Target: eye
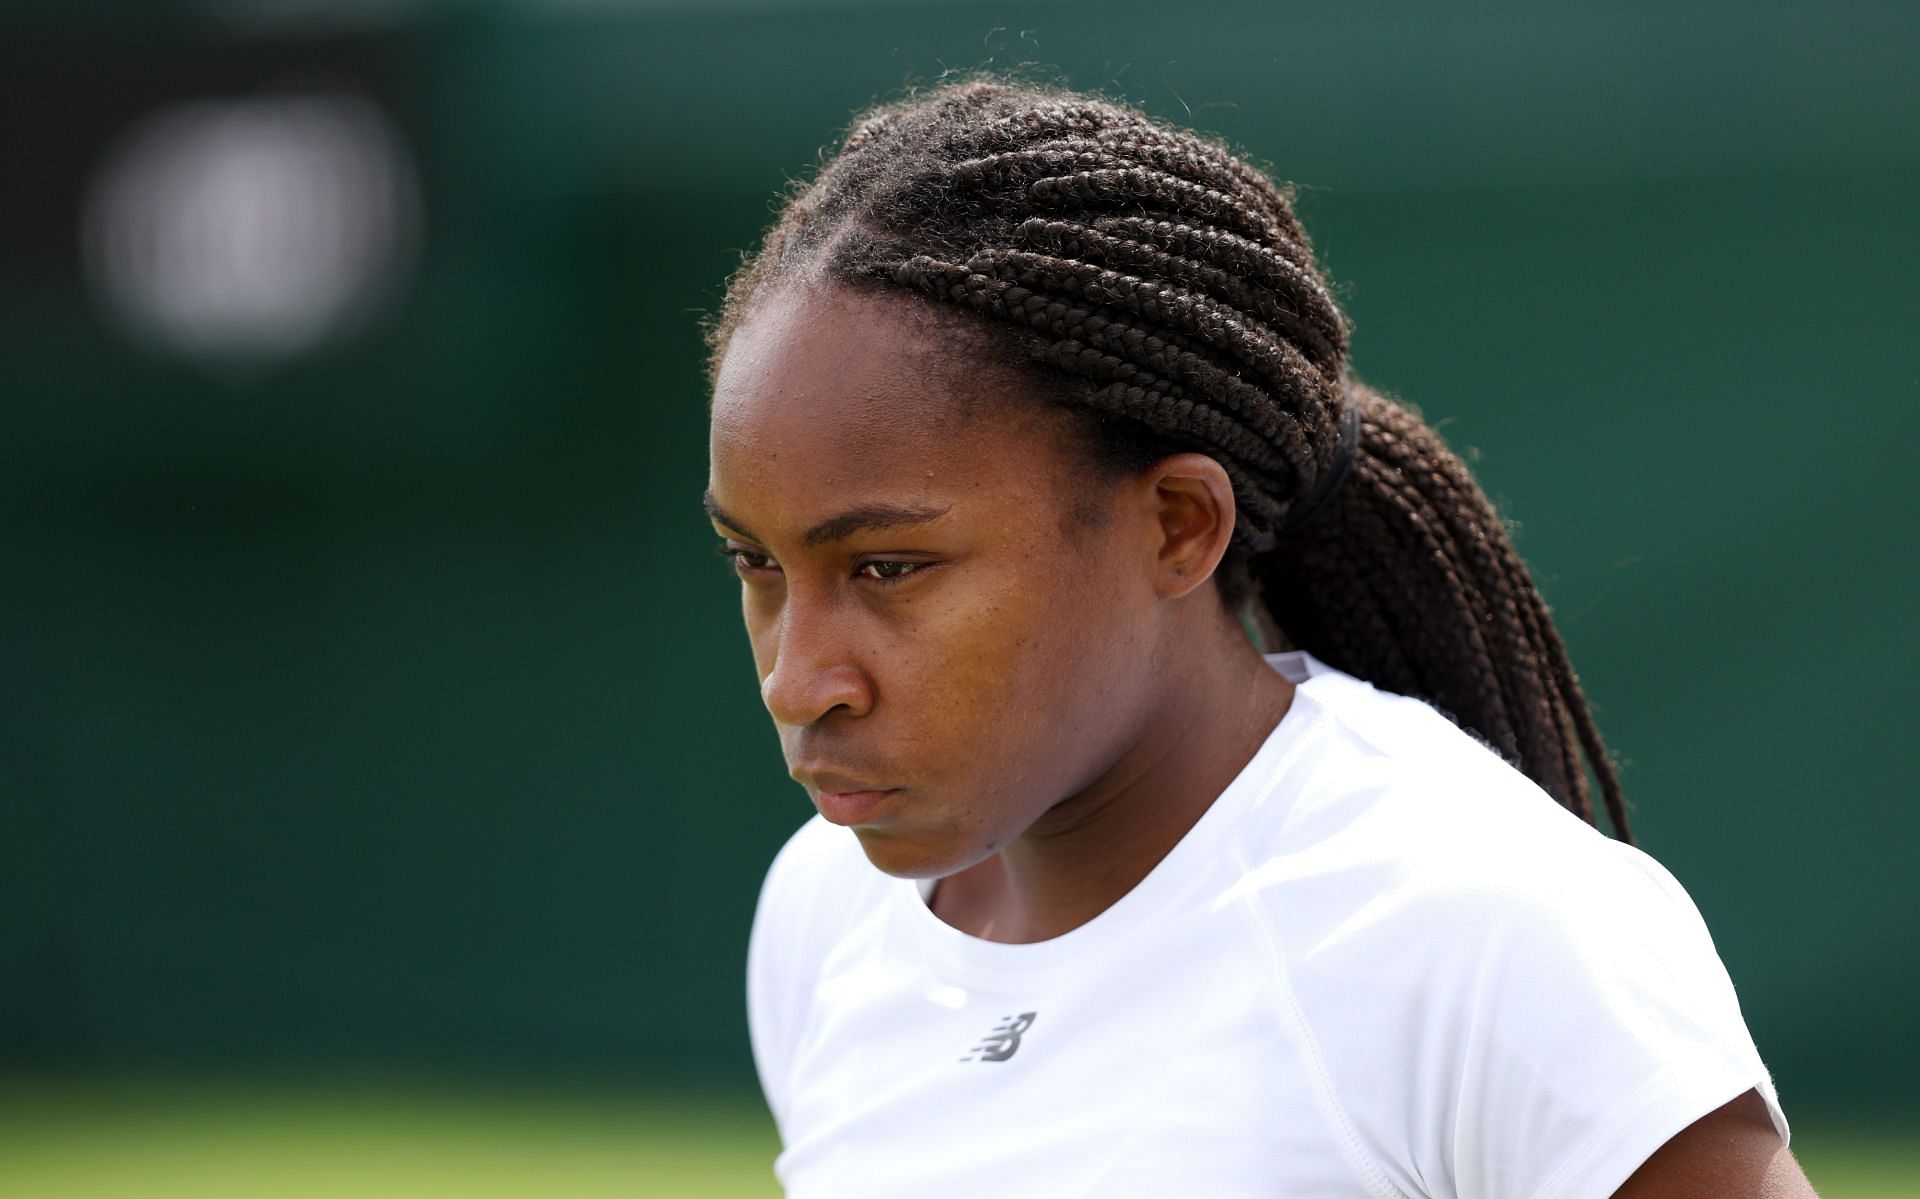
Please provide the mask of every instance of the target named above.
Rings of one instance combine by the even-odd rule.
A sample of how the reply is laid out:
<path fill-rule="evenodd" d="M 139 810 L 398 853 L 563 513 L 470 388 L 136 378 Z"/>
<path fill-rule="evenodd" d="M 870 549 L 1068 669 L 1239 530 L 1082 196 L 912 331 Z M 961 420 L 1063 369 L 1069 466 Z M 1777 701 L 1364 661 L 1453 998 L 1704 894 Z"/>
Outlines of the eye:
<path fill-rule="evenodd" d="M 716 552 L 723 557 L 729 559 L 736 572 L 744 575 L 766 570 L 776 570 L 777 567 L 770 556 L 762 552 L 731 543 L 722 543 L 716 547 Z"/>
<path fill-rule="evenodd" d="M 898 582 L 922 570 L 928 564 L 890 560 L 875 560 L 861 564 L 856 570 L 856 575 L 883 584 Z"/>

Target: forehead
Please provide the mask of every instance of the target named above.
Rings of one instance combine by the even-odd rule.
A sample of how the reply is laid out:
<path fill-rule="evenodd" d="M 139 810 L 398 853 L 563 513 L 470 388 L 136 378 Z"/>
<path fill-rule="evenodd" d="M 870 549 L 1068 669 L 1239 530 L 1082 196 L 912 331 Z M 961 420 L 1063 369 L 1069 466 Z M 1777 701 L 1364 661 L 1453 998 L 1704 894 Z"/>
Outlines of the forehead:
<path fill-rule="evenodd" d="M 962 420 L 984 408 L 989 378 L 1004 392 L 1015 383 L 1004 367 L 988 367 L 965 327 L 939 318 L 926 302 L 904 294 L 884 294 L 813 282 L 781 287 L 754 303 L 732 334 L 715 378 L 712 415 L 716 430 L 729 431 L 740 420 L 763 418 L 780 408 L 845 419 L 863 416 L 938 423 Z"/>
<path fill-rule="evenodd" d="M 796 521 L 825 506 L 859 500 L 973 490 L 1050 491 L 1064 470 L 1056 413 L 1029 395 L 1011 369 L 981 359 L 965 336 L 926 314 L 920 301 L 834 288 L 789 288 L 760 300 L 733 333 L 716 377 L 711 420 L 712 486 L 716 498 L 732 513 L 751 502 L 790 508 Z"/>

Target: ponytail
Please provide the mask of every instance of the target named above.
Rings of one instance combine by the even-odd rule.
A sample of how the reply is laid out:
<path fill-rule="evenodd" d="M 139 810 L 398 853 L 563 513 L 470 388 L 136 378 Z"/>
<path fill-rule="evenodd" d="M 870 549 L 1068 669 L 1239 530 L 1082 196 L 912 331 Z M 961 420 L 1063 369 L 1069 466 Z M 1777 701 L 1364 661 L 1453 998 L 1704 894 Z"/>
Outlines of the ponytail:
<path fill-rule="evenodd" d="M 1362 430 L 1350 474 L 1325 508 L 1252 561 L 1260 601 L 1290 644 L 1382 688 L 1426 699 L 1526 772 L 1557 800 L 1591 822 L 1594 816 L 1586 765 L 1590 765 L 1616 836 L 1632 841 L 1620 782 L 1548 609 L 1491 505 L 1463 463 L 1418 416 L 1365 386 L 1351 387 Z"/>

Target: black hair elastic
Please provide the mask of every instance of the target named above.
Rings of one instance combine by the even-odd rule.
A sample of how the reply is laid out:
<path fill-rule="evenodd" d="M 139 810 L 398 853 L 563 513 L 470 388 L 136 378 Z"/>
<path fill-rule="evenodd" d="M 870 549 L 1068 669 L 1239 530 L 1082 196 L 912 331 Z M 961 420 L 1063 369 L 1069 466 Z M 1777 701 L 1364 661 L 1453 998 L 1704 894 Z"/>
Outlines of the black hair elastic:
<path fill-rule="evenodd" d="M 1284 537 L 1306 525 L 1328 506 L 1338 493 L 1351 470 L 1358 451 L 1361 435 L 1361 420 L 1359 407 L 1354 401 L 1350 390 L 1343 388 L 1344 402 L 1337 441 L 1332 459 L 1313 490 L 1290 505 L 1285 517 L 1274 533 L 1275 538 Z"/>

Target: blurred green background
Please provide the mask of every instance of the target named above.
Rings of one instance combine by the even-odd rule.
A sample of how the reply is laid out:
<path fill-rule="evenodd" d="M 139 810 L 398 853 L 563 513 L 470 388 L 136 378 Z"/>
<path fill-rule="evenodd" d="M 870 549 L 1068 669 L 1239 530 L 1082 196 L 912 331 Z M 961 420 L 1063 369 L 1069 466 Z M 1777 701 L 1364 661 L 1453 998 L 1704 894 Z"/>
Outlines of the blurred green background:
<path fill-rule="evenodd" d="M 1301 211 L 1356 323 L 1356 367 L 1439 423 L 1516 525 L 1620 757 L 1642 842 L 1686 884 L 1709 920 L 1817 1182 L 1831 1195 L 1920 1194 L 1920 1041 L 1907 1007 L 1920 982 L 1920 895 L 1906 857 L 1920 830 L 1906 754 L 1916 643 L 1911 443 L 1919 433 L 1920 8 L 1908 3 L 1234 4 L 560 0 L 507 4 L 205 0 L 201 3 L 10 6 L 0 18 L 0 1132 L 0 1195 L 253 1194 L 251 1169 L 327 1194 L 751 1194 L 768 1192 L 772 1138 L 753 1088 L 740 991 L 744 942 L 760 872 L 807 809 L 759 709 L 730 576 L 707 548 L 700 316 L 769 216 L 771 198 L 862 105 L 985 64 L 1104 90 L 1224 136 L 1302 187 Z"/>

